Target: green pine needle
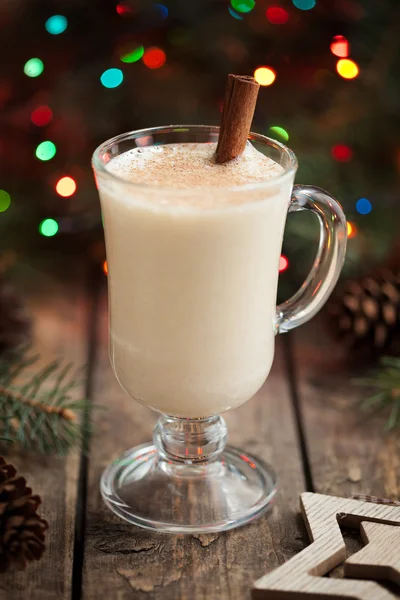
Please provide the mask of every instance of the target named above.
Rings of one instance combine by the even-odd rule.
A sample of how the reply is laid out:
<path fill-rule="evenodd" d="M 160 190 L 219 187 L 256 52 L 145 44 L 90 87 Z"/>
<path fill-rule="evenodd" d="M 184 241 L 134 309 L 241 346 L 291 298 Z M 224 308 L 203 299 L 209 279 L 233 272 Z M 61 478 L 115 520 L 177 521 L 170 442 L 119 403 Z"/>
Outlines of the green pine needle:
<path fill-rule="evenodd" d="M 400 426 L 400 357 L 395 357 L 385 356 L 381 358 L 379 368 L 367 378 L 355 380 L 355 383 L 363 386 L 367 386 L 375 392 L 361 401 L 362 409 L 368 412 L 372 412 L 380 410 L 389 410 L 389 416 L 385 426 L 386 431 L 390 431 Z"/>
<path fill-rule="evenodd" d="M 70 395 L 74 389 L 82 384 L 82 372 L 74 373 L 71 364 L 64 365 L 58 361 L 53 361 L 32 374 L 32 370 L 39 360 L 39 356 L 31 356 L 27 348 L 0 356 L 0 440 L 18 442 L 25 450 L 38 450 L 45 454 L 66 455 L 72 447 L 80 447 L 87 452 L 89 439 L 93 428 L 89 418 L 89 406 L 86 400 L 76 400 Z M 24 383 L 19 383 L 22 378 L 26 379 Z"/>

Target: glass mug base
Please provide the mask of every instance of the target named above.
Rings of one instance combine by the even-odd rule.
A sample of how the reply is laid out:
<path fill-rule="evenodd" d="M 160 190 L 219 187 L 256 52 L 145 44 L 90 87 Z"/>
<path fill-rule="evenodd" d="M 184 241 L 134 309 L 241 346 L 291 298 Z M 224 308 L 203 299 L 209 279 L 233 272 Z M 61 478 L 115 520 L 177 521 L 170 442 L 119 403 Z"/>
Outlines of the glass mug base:
<path fill-rule="evenodd" d="M 237 449 L 229 447 L 214 461 L 203 465 L 177 464 L 166 460 L 159 456 L 154 445 L 143 444 L 127 451 L 105 469 L 101 479 L 101 492 L 106 505 L 116 514 L 132 524 L 149 529 L 167 533 L 208 533 L 224 531 L 243 525 L 259 516 L 267 510 L 276 493 L 277 485 L 276 475 L 270 467 L 260 460 Z"/>
<path fill-rule="evenodd" d="M 182 419 L 162 415 L 159 419 L 154 431 L 154 444 L 144 444 L 127 451 L 106 468 L 101 479 L 101 492 L 106 505 L 116 514 L 129 522 L 145 528 L 170 533 L 208 533 L 222 531 L 243 525 L 262 514 L 269 506 L 277 491 L 277 480 L 274 471 L 262 461 L 240 450 L 225 446 L 227 430 L 223 418 L 219 416 L 202 419 Z"/>

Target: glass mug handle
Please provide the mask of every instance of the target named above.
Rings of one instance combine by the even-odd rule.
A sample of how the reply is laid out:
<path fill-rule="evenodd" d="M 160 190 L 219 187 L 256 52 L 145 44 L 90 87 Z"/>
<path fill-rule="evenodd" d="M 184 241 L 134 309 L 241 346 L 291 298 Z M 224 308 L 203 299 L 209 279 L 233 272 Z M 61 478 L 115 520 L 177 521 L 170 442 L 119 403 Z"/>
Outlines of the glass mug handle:
<path fill-rule="evenodd" d="M 289 206 L 289 213 L 306 210 L 312 211 L 318 217 L 320 228 L 320 238 L 317 254 L 311 270 L 302 286 L 289 300 L 277 306 L 276 319 L 276 333 L 286 332 L 310 320 L 322 307 L 331 293 L 338 279 L 345 257 L 347 238 L 347 230 L 346 219 L 339 203 L 323 189 L 313 186 L 297 185 L 293 187 L 291 202 Z"/>

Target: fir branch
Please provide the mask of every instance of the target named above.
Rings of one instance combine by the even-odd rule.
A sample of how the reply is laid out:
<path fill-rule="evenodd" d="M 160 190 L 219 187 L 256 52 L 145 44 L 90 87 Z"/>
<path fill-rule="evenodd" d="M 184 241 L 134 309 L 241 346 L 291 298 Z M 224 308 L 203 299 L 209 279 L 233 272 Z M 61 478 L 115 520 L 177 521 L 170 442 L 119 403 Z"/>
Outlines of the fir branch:
<path fill-rule="evenodd" d="M 87 450 L 88 440 L 93 429 L 88 417 L 88 402 L 81 399 L 75 400 L 72 396 L 72 391 L 83 382 L 72 370 L 72 364 L 64 365 L 58 361 L 54 361 L 31 374 L 40 356 L 31 356 L 26 348 L 0 358 L 0 438 L 18 442 L 26 449 L 37 449 L 46 454 L 55 453 L 64 456 L 73 446 L 80 446 Z M 21 383 L 23 377 L 25 382 Z"/>
<path fill-rule="evenodd" d="M 400 357 L 395 357 L 385 356 L 381 358 L 379 368 L 372 373 L 370 377 L 362 379 L 355 380 L 356 384 L 368 387 L 374 391 L 370 396 L 361 401 L 361 405 L 362 409 L 370 413 L 382 410 L 389 410 L 389 416 L 385 428 L 388 432 L 400 426 Z"/>

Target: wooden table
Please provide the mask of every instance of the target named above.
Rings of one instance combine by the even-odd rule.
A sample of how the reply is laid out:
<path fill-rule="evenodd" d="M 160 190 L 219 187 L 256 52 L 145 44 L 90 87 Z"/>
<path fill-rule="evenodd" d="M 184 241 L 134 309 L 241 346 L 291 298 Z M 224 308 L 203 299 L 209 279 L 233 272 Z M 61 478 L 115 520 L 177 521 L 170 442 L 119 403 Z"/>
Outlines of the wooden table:
<path fill-rule="evenodd" d="M 0 600 L 37 599 L 176 600 L 248 600 L 252 582 L 302 549 L 308 542 L 298 510 L 300 493 L 306 490 L 344 496 L 362 493 L 400 497 L 400 444 L 398 436 L 384 436 L 381 418 L 365 421 L 353 404 L 358 393 L 352 385 L 340 350 L 330 343 L 319 326 L 307 325 L 293 335 L 278 338 L 275 364 L 267 382 L 253 400 L 226 415 L 231 443 L 240 446 L 273 464 L 280 477 L 280 490 L 271 513 L 249 525 L 226 533 L 203 536 L 183 536 L 154 534 L 119 520 L 104 506 L 99 494 L 99 477 L 106 464 L 126 449 L 150 440 L 156 414 L 134 402 L 120 389 L 109 366 L 107 340 L 106 285 L 98 266 L 94 278 L 83 278 L 71 285 L 64 273 L 62 278 L 31 268 L 25 270 L 22 280 L 35 320 L 35 341 L 44 361 L 59 355 L 88 366 L 88 378 L 80 393 L 108 409 L 96 412 L 97 434 L 92 438 L 89 457 L 73 453 L 66 459 L 29 456 L 13 448 L 7 456 L 43 500 L 42 514 L 48 521 L 47 550 L 42 560 L 22 573 L 10 573 L 0 578 Z"/>

